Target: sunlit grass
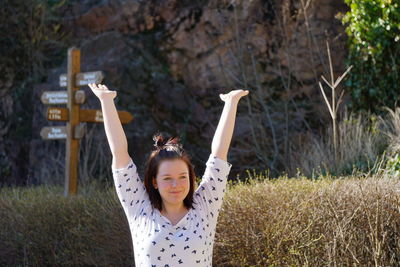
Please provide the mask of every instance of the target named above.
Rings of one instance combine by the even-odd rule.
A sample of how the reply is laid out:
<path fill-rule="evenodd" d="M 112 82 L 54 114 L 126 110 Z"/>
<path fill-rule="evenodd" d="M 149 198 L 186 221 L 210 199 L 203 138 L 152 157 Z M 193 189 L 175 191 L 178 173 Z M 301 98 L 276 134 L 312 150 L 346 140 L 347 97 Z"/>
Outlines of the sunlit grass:
<path fill-rule="evenodd" d="M 333 179 L 328 177 L 312 180 L 303 177 L 271 179 L 262 176 L 254 177 L 246 182 L 235 182 L 229 185 L 219 219 L 214 252 L 214 266 L 258 266 L 307 265 L 312 266 L 329 265 L 388 266 L 400 261 L 400 180 L 393 177 L 375 176 L 345 177 Z M 0 240 L 0 265 L 113 265 L 132 266 L 133 258 L 129 229 L 125 216 L 116 196 L 114 188 L 104 189 L 97 185 L 83 187 L 77 197 L 64 198 L 62 187 L 4 188 L 0 191 Z"/>
<path fill-rule="evenodd" d="M 214 261 L 217 266 L 297 266 L 301 265 L 318 266 L 327 265 L 388 266 L 400 262 L 400 179 L 387 177 L 371 176 L 366 178 L 343 177 L 338 179 L 327 178 L 312 180 L 303 178 L 293 179 L 284 178 L 272 180 L 253 182 L 248 185 L 240 183 L 231 188 L 224 201 L 224 205 L 219 220 Z"/>

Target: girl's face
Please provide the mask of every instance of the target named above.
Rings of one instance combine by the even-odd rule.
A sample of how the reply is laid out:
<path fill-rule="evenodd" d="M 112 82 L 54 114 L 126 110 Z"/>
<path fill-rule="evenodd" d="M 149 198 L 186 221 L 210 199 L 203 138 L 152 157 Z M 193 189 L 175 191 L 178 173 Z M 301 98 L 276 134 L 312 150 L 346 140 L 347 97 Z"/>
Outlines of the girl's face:
<path fill-rule="evenodd" d="M 153 182 L 154 187 L 158 190 L 161 196 L 164 205 L 180 205 L 186 197 L 189 191 L 190 186 L 189 171 L 187 165 L 183 160 L 177 159 L 171 160 L 163 160 L 159 165 L 157 175 Z"/>

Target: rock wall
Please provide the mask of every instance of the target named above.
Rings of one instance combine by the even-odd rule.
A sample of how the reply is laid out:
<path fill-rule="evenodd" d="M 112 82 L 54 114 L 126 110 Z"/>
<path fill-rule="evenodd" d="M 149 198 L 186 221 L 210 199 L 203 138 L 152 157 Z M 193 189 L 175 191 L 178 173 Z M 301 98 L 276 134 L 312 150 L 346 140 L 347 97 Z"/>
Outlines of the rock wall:
<path fill-rule="evenodd" d="M 343 1 L 325 0 L 286 0 L 176 1 L 105 0 L 101 1 L 76 1 L 65 7 L 63 21 L 64 30 L 71 33 L 71 43 L 82 49 L 82 71 L 103 70 L 106 74 L 105 84 L 118 91 L 117 108 L 127 110 L 134 114 L 135 120 L 125 128 L 129 142 L 130 153 L 141 168 L 152 145 L 151 137 L 157 130 L 180 136 L 187 150 L 192 154 L 198 175 L 202 174 L 204 163 L 208 155 L 212 138 L 222 107 L 217 95 L 235 88 L 248 88 L 252 95 L 240 103 L 236 128 L 229 159 L 234 165 L 233 174 L 242 172 L 247 168 L 277 172 L 285 170 L 292 142 L 305 132 L 318 129 L 329 116 L 317 86 L 321 74 L 328 76 L 329 71 L 325 43 L 327 39 L 331 46 L 335 76 L 343 72 L 346 53 L 344 28 L 335 16 L 347 9 Z M 30 148 L 30 167 L 33 171 L 31 178 L 33 183 L 50 182 L 62 182 L 63 168 L 63 145 L 61 141 L 42 141 L 39 136 L 40 128 L 54 123 L 47 122 L 44 117 L 45 108 L 39 101 L 40 93 L 46 90 L 57 90 L 58 76 L 67 69 L 65 64 L 48 72 L 48 82 L 37 86 L 34 95 L 33 139 Z M 102 125 L 90 126 L 91 131 L 89 137 L 95 142 L 82 141 L 81 169 L 87 170 L 82 175 L 97 177 L 109 170 L 110 156 Z M 87 88 L 82 88 L 87 92 L 88 102 L 82 108 L 100 108 L 98 101 Z"/>

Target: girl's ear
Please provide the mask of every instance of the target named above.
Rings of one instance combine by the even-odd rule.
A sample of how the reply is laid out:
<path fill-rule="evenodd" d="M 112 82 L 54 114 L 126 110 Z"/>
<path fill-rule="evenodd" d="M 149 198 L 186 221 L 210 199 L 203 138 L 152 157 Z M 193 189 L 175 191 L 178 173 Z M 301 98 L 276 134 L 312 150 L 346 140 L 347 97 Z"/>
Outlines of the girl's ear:
<path fill-rule="evenodd" d="M 155 189 L 157 189 L 157 183 L 156 178 L 153 177 L 152 182 Z"/>

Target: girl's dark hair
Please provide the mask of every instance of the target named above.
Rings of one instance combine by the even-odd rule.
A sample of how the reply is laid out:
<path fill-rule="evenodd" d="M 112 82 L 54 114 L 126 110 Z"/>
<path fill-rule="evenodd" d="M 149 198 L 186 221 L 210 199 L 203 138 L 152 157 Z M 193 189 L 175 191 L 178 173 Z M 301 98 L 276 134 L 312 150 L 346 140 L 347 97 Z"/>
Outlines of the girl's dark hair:
<path fill-rule="evenodd" d="M 161 211 L 162 209 L 162 199 L 160 195 L 158 190 L 154 188 L 153 181 L 156 177 L 160 163 L 164 160 L 168 160 L 179 159 L 185 162 L 188 168 L 189 174 L 190 186 L 188 194 L 184 200 L 185 207 L 189 209 L 193 207 L 193 196 L 195 189 L 195 174 L 193 165 L 191 163 L 189 155 L 186 153 L 179 142 L 179 138 L 170 138 L 167 140 L 160 134 L 155 134 L 153 138 L 156 149 L 152 151 L 146 163 L 144 180 L 144 184 L 150 200 L 153 207 Z"/>

